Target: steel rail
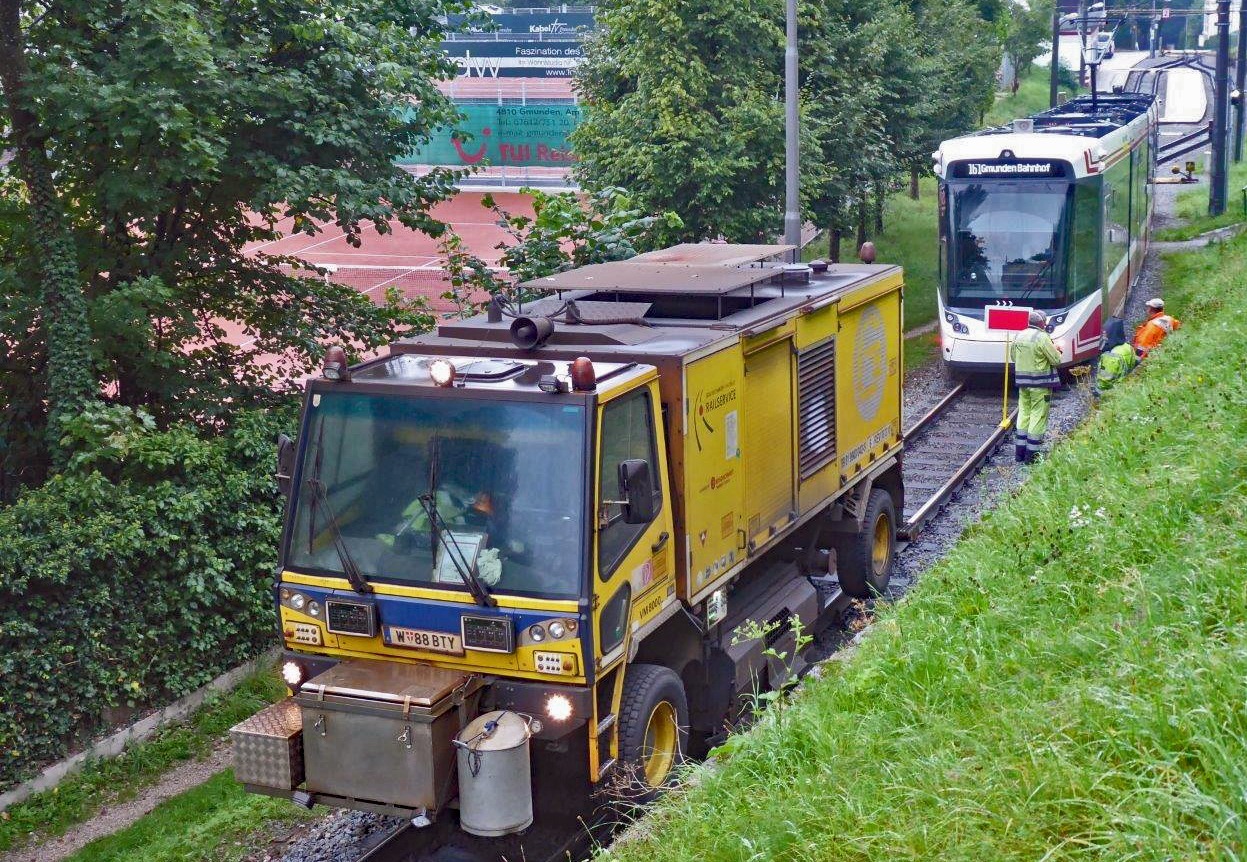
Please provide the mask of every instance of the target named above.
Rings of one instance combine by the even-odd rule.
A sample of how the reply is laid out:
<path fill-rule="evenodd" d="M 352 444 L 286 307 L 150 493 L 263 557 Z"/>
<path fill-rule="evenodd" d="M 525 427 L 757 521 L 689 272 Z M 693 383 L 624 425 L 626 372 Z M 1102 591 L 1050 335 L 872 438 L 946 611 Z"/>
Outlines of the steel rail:
<path fill-rule="evenodd" d="M 999 425 L 983 444 L 981 444 L 947 481 L 923 504 L 898 532 L 899 537 L 912 541 L 926 524 L 938 511 L 940 506 L 974 474 L 982 463 L 994 452 L 1010 429 L 1016 417 L 1017 409 L 1010 412 L 1008 425 Z"/>
<path fill-rule="evenodd" d="M 403 862 L 413 854 L 414 850 L 408 845 L 407 838 L 416 831 L 410 822 L 402 822 L 387 833 L 374 845 L 358 858 L 357 862 Z"/>
<path fill-rule="evenodd" d="M 910 438 L 920 433 L 948 408 L 951 403 L 965 393 L 967 386 L 967 382 L 961 381 L 951 390 L 933 407 L 912 426 L 904 432 L 903 439 L 907 443 Z"/>
<path fill-rule="evenodd" d="M 356 862 L 414 862 L 419 859 L 436 858 L 440 850 L 446 847 L 448 835 L 445 830 L 416 829 L 410 822 L 402 822 L 383 835 L 380 839 L 357 858 Z M 591 848 L 591 838 L 583 823 L 578 821 L 576 826 L 570 828 L 566 837 L 551 851 L 537 857 L 529 856 L 524 857 L 537 862 L 566 862 L 570 859 L 585 858 Z M 467 858 L 456 854 L 456 858 Z M 475 851 L 468 850 L 469 855 Z"/>

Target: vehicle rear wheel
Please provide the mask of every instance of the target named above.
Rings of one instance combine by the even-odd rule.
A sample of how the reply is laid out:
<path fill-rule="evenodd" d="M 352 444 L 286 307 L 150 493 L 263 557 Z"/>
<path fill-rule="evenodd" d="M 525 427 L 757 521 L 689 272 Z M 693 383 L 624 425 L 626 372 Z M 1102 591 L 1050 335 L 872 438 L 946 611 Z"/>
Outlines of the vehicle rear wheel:
<path fill-rule="evenodd" d="M 658 665 L 636 664 L 626 668 L 619 718 L 619 749 L 623 780 L 620 794 L 633 801 L 647 802 L 653 799 L 670 780 L 676 767 L 682 762 L 688 743 L 688 708 L 684 688 L 679 676 L 669 669 Z"/>
<path fill-rule="evenodd" d="M 886 590 L 891 576 L 895 554 L 896 534 L 896 521 L 895 510 L 890 494 L 882 488 L 874 488 L 870 493 L 861 529 L 857 532 L 839 537 L 836 544 L 838 577 L 841 589 L 850 597 L 864 599 L 883 594 Z"/>

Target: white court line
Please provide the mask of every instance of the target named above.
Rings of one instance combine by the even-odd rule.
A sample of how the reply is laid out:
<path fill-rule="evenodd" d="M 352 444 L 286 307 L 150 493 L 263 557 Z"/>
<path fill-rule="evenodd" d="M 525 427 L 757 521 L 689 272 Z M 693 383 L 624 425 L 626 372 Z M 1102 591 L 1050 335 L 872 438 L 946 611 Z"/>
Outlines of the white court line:
<path fill-rule="evenodd" d="M 439 259 L 437 255 L 419 254 L 413 255 L 411 254 L 367 252 L 358 251 L 354 252 L 322 252 L 317 254 L 334 254 L 345 258 L 350 256 L 388 258 L 404 258 L 416 260 L 432 260 Z"/>
<path fill-rule="evenodd" d="M 402 278 L 404 275 L 409 274 L 409 271 L 405 271 L 391 278 L 377 284 L 363 291 L 362 290 L 362 295 L 369 295 L 374 291 L 384 287 Z"/>

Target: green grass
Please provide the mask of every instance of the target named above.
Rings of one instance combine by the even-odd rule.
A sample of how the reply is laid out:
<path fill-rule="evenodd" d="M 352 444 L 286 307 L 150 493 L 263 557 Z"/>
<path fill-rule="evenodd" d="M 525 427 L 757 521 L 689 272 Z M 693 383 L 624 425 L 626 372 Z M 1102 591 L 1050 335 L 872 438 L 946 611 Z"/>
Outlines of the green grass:
<path fill-rule="evenodd" d="M 1162 241 L 1178 241 L 1190 239 L 1212 230 L 1246 221 L 1247 216 L 1244 212 L 1242 188 L 1247 185 L 1247 161 L 1239 163 L 1231 162 L 1228 183 L 1229 191 L 1226 210 L 1221 216 L 1213 217 L 1208 215 L 1210 187 L 1208 173 L 1202 172 L 1199 184 L 1187 188 L 1179 193 L 1175 205 L 1174 214 L 1182 223 L 1174 227 L 1156 231 L 1155 238 Z"/>
<path fill-rule="evenodd" d="M 320 816 L 299 808 L 288 801 L 249 794 L 234 779 L 232 770 L 225 770 L 198 786 L 163 803 L 132 826 L 93 842 L 68 858 L 70 862 L 224 862 L 240 859 L 272 836 L 300 821 Z"/>
<path fill-rule="evenodd" d="M 936 182 L 934 177 L 923 177 L 920 182 L 920 200 L 912 200 L 905 191 L 892 194 L 887 201 L 883 233 L 869 238 L 875 243 L 879 261 L 903 266 L 905 272 L 904 327 L 908 330 L 935 320 L 937 305 L 936 296 L 938 280 L 938 235 L 936 219 Z M 825 233 L 803 249 L 803 261 L 828 257 L 827 237 Z M 841 257 L 842 261 L 857 261 L 853 235 L 849 233 L 842 242 Z"/>
<path fill-rule="evenodd" d="M 939 349 L 938 332 L 928 332 L 904 339 L 903 352 L 904 370 L 909 373 L 932 362 L 938 357 Z"/>
<path fill-rule="evenodd" d="M 213 696 L 185 722 L 168 727 L 149 740 L 130 747 L 120 757 L 91 762 L 81 771 L 70 776 L 53 789 L 37 794 L 5 811 L 0 823 L 0 852 L 39 836 L 48 837 L 62 834 L 72 826 L 90 819 L 104 805 L 133 798 L 141 790 L 155 783 L 165 771 L 183 762 L 208 755 L 214 745 L 222 739 L 231 726 L 285 695 L 285 687 L 271 669 L 251 675 L 232 691 Z"/>
<path fill-rule="evenodd" d="M 783 709 L 769 711 L 752 732 L 731 738 L 719 768 L 665 798 L 608 857 L 623 862 L 683 861 L 694 847 L 700 860 L 1158 860 L 1242 859 L 1247 848 L 1247 588 L 1247 461 L 1241 456 L 1247 431 L 1247 245 L 1247 237 L 1172 260 L 1167 267 L 1165 300 L 1186 324 L 1142 368 L 1112 391 L 1094 416 L 1031 472 L 1030 480 L 978 525 L 895 607 L 881 609 L 876 627 L 847 662 L 833 662 Z"/>
<path fill-rule="evenodd" d="M 999 126 L 1018 118 L 1026 117 L 1049 108 L 1049 73 L 1047 68 L 1032 65 L 1028 71 L 1022 75 L 1017 93 L 997 94 L 993 107 L 986 112 L 984 126 Z M 1070 87 L 1062 83 L 1060 90 L 1070 93 Z"/>

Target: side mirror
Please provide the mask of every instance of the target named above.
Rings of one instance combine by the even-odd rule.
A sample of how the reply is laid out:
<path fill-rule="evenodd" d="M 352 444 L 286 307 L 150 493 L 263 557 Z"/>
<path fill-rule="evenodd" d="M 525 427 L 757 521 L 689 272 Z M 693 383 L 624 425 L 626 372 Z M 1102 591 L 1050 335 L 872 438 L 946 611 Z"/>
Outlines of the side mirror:
<path fill-rule="evenodd" d="M 284 433 L 279 435 L 277 442 L 277 469 L 275 477 L 280 491 L 283 495 L 288 497 L 291 492 L 295 453 L 295 445 L 291 438 Z"/>
<path fill-rule="evenodd" d="M 628 524 L 648 524 L 656 515 L 653 492 L 653 484 L 648 462 L 642 459 L 630 459 L 620 462 L 618 469 L 619 484 L 624 503 L 624 521 Z"/>

